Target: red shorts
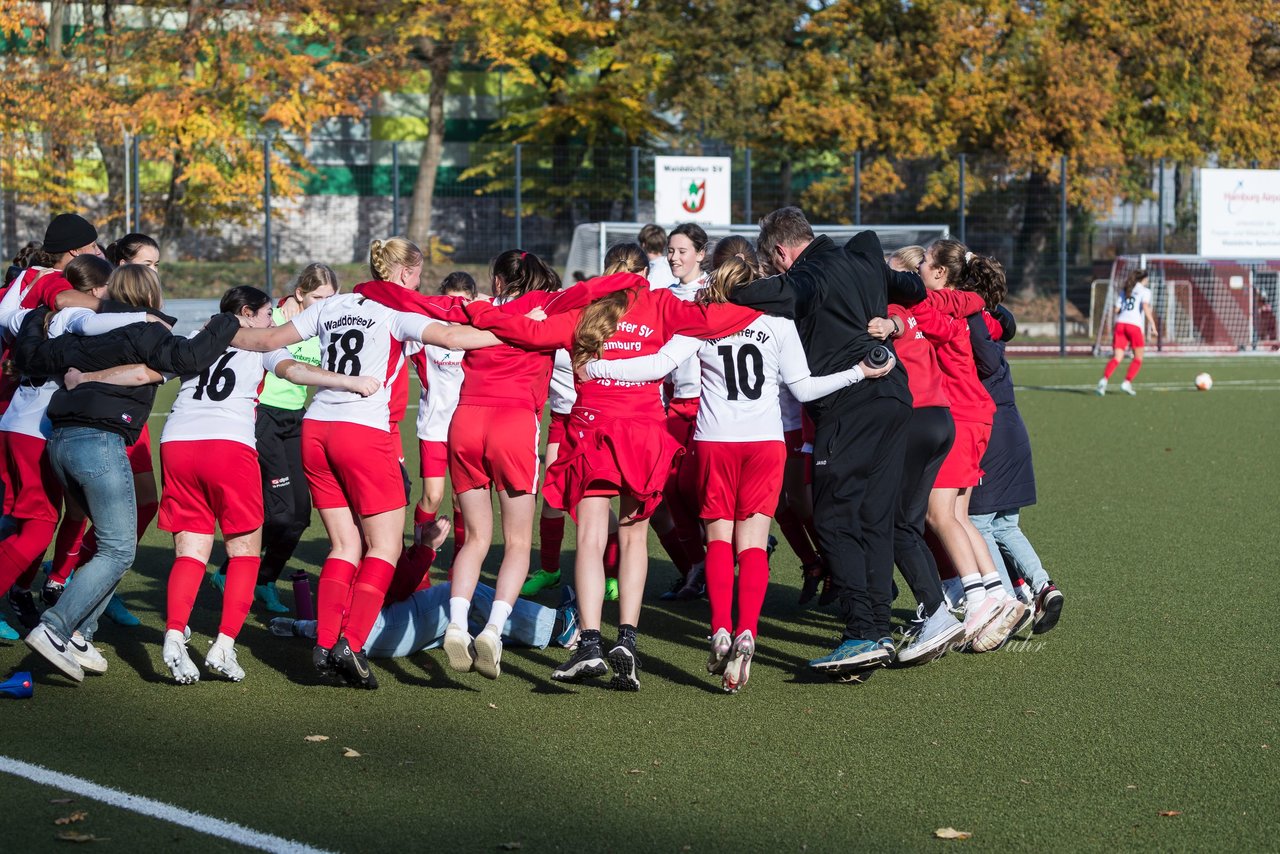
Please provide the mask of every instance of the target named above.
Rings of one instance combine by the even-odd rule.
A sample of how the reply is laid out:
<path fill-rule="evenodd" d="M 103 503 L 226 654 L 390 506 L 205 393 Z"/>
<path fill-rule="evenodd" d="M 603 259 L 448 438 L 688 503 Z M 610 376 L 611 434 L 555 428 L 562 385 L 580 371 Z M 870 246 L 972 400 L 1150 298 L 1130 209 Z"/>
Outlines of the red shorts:
<path fill-rule="evenodd" d="M 45 521 L 54 524 L 58 522 L 63 492 L 62 485 L 53 472 L 47 453 L 47 444 L 44 439 L 15 432 L 0 432 L 0 452 L 3 456 L 3 476 L 6 492 L 4 501 L 7 513 L 20 521 Z"/>
<path fill-rule="evenodd" d="M 215 534 L 215 522 L 225 535 L 241 534 L 255 531 L 264 524 L 264 508 L 258 456 L 255 448 L 230 440 L 165 441 L 160 448 L 163 486 L 158 517 L 158 528 L 173 533 L 182 532 Z"/>
<path fill-rule="evenodd" d="M 786 447 L 784 443 L 775 441 L 745 442 L 719 442 L 695 441 L 687 464 L 695 468 L 701 494 L 700 518 L 742 521 L 755 514 L 772 516 L 776 510 L 782 486 Z"/>
<path fill-rule="evenodd" d="M 672 398 L 668 404 L 666 426 L 669 433 L 682 447 L 690 447 L 697 420 L 700 398 Z"/>
<path fill-rule="evenodd" d="M 448 443 L 441 441 L 431 441 L 419 439 L 420 465 L 420 477 L 424 479 L 433 478 L 444 478 L 448 470 Z"/>
<path fill-rule="evenodd" d="M 322 421 L 304 418 L 302 429 L 302 458 L 314 505 L 318 510 L 348 507 L 359 516 L 371 516 L 405 507 L 407 503 L 399 458 L 401 450 L 396 434 L 371 427 L 343 422 Z"/>
<path fill-rule="evenodd" d="M 564 443 L 566 436 L 566 431 L 569 421 L 570 413 L 557 413 L 553 411 L 550 414 L 548 428 L 547 445 L 558 445 Z"/>
<path fill-rule="evenodd" d="M 135 474 L 149 473 L 154 471 L 154 463 L 152 455 L 151 442 L 148 423 L 144 425 L 138 439 L 134 444 L 127 446 L 126 450 L 130 465 L 131 471 Z"/>
<path fill-rule="evenodd" d="M 934 488 L 969 488 L 979 484 L 983 473 L 980 464 L 990 439 L 991 425 L 963 420 L 955 420 L 956 437 L 954 442 L 935 479 Z"/>
<path fill-rule="evenodd" d="M 1114 333 L 1113 346 L 1117 354 L 1123 354 L 1127 346 L 1135 349 L 1144 347 L 1144 333 L 1142 327 L 1128 323 L 1116 323 Z"/>
<path fill-rule="evenodd" d="M 465 404 L 458 407 L 451 423 L 449 435 L 449 472 L 455 494 L 489 486 L 509 492 L 535 493 L 538 479 L 539 459 L 539 418 L 537 413 L 526 409 Z"/>
<path fill-rule="evenodd" d="M 806 454 L 803 449 L 805 442 L 803 435 L 803 429 L 798 428 L 794 430 L 788 430 L 784 432 L 784 443 L 786 450 L 787 458 L 797 458 L 802 457 Z"/>

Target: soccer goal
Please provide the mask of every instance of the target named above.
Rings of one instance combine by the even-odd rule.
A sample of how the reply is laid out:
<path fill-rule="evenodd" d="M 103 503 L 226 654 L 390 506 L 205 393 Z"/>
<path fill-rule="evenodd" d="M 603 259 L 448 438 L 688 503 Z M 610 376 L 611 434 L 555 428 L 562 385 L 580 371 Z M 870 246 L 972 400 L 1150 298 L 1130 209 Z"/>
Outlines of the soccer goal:
<path fill-rule="evenodd" d="M 1109 279 L 1095 281 L 1091 302 L 1091 326 L 1095 332 L 1094 355 L 1106 352 L 1113 332 L 1115 298 L 1129 272 L 1135 268 L 1148 270 L 1147 285 L 1152 292 L 1152 307 L 1161 335 L 1158 349 L 1165 351 L 1245 352 L 1280 349 L 1280 330 L 1277 326 L 1277 312 L 1280 308 L 1280 260 L 1234 260 L 1185 255 L 1136 255 L 1116 258 Z"/>
<path fill-rule="evenodd" d="M 572 282 L 576 273 L 587 277 L 599 275 L 603 270 L 603 260 L 610 246 L 623 242 L 635 242 L 644 223 L 632 222 L 593 222 L 579 224 L 574 231 L 564 272 L 566 282 Z M 858 233 L 869 230 L 876 231 L 886 252 L 910 245 L 926 246 L 935 240 L 950 237 L 949 230 L 946 225 L 837 225 L 813 224 L 814 234 L 826 234 L 838 243 L 842 243 Z M 712 251 L 716 240 L 731 235 L 740 235 L 754 241 L 760 231 L 757 224 L 735 224 L 724 226 L 705 226 L 709 239 L 708 254 Z M 668 230 L 674 225 L 665 225 Z"/>

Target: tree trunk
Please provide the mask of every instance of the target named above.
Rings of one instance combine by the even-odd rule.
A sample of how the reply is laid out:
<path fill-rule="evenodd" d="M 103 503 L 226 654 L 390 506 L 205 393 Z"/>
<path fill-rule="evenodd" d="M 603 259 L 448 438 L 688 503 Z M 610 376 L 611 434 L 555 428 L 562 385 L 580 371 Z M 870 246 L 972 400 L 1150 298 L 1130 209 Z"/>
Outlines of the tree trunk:
<path fill-rule="evenodd" d="M 430 254 L 429 243 L 431 236 L 435 184 L 442 159 L 445 127 L 444 112 L 444 100 L 448 74 L 453 54 L 453 44 L 424 39 L 420 47 L 429 73 L 428 122 L 428 135 L 419 160 L 419 168 L 413 191 L 408 228 L 408 238 Z"/>
<path fill-rule="evenodd" d="M 161 254 L 164 261 L 177 261 L 179 256 L 178 241 L 185 228 L 185 217 L 184 200 L 186 183 L 182 180 L 185 174 L 186 156 L 180 151 L 175 153 L 169 188 L 165 198 L 160 239 Z"/>
<path fill-rule="evenodd" d="M 107 180 L 107 219 L 100 224 L 100 230 L 106 234 L 118 236 L 123 235 L 126 219 L 125 181 L 127 150 L 122 139 L 111 140 L 100 134 L 96 140 L 104 164 Z"/>
<path fill-rule="evenodd" d="M 780 165 L 781 202 L 780 207 L 787 207 L 793 204 L 792 186 L 793 172 L 793 163 L 790 157 L 785 156 Z"/>
<path fill-rule="evenodd" d="M 1009 282 L 1009 291 L 1025 299 L 1033 298 L 1037 293 L 1038 279 L 1042 272 L 1044 256 L 1050 237 L 1056 224 L 1055 207 L 1057 188 L 1049 182 L 1047 175 L 1037 172 L 1031 174 L 1027 181 L 1024 192 L 1023 217 L 1014 248 L 1016 263 L 1009 268 L 1015 273 Z"/>

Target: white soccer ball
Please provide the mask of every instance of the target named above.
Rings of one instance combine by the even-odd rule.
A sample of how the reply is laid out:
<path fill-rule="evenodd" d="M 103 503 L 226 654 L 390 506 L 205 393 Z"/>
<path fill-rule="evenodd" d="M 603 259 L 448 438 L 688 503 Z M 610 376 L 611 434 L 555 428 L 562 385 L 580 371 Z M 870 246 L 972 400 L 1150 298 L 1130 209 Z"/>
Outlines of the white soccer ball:
<path fill-rule="evenodd" d="M 1195 386 L 1198 390 L 1207 391 L 1212 388 L 1213 382 L 1211 375 L 1206 372 L 1202 372 L 1195 377 Z"/>

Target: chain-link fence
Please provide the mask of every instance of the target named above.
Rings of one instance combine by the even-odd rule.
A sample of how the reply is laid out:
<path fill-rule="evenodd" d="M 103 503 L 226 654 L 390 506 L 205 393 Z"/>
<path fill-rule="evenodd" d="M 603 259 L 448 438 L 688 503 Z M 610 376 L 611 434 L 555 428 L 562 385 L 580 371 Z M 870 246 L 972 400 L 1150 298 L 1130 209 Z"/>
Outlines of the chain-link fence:
<path fill-rule="evenodd" d="M 1065 163 L 1039 173 L 1019 170 L 988 154 L 909 160 L 861 154 L 789 160 L 770 152 L 704 147 L 694 153 L 622 147 L 544 146 L 449 142 L 439 158 L 425 246 L 435 272 L 453 265 L 479 270 L 498 252 L 517 245 L 564 266 L 575 226 L 585 222 L 646 222 L 654 217 L 654 157 L 658 154 L 700 154 L 732 157 L 732 218 L 747 223 L 784 204 L 800 204 L 815 223 L 866 225 L 945 224 L 975 251 L 998 257 L 1006 268 L 1011 293 L 1025 302 L 1026 323 L 1067 321 L 1058 331 L 1088 339 L 1091 283 L 1109 275 L 1112 259 L 1124 254 L 1194 252 L 1197 243 L 1195 207 L 1198 168 L 1185 164 L 1135 162 L 1127 165 L 1125 192 L 1103 205 L 1079 206 L 1064 197 Z M 228 283 L 218 270 L 276 285 L 308 261 L 357 266 L 366 262 L 369 240 L 420 228 L 425 211 L 420 176 L 424 143 L 336 139 L 247 141 L 233 152 L 206 152 L 204 161 L 181 160 L 159 139 L 132 139 L 78 156 L 80 179 L 59 194 L 28 179 L 39 156 L 38 139 L 21 147 L 0 139 L 0 177 L 3 181 L 2 246 L 10 258 L 27 239 L 39 239 L 50 216 L 60 210 L 77 209 L 98 223 L 105 239 L 136 229 L 156 236 L 174 276 L 188 262 L 198 262 L 210 287 Z"/>

